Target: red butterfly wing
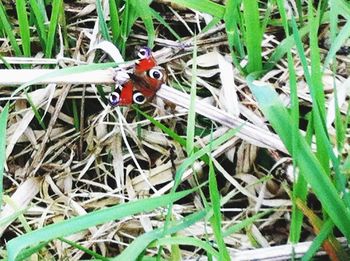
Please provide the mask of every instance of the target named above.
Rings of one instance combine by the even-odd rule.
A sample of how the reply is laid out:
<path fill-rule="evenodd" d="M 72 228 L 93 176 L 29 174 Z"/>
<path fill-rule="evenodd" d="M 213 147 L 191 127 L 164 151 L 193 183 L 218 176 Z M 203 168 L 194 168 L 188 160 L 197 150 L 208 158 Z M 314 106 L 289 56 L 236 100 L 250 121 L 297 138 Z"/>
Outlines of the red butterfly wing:
<path fill-rule="evenodd" d="M 121 89 L 116 89 L 115 92 L 111 93 L 109 97 L 109 103 L 113 106 L 124 106 L 131 105 L 133 102 L 133 93 L 134 91 L 133 82 L 130 80 L 123 84 L 123 85 Z"/>

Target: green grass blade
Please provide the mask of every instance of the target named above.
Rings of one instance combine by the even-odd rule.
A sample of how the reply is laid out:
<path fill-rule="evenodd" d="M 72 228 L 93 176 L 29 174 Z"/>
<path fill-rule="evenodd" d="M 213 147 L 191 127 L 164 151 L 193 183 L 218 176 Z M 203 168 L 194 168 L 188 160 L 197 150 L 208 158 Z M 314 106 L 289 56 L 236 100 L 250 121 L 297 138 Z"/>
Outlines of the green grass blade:
<path fill-rule="evenodd" d="M 7 242 L 8 260 L 14 260 L 21 250 L 44 241 L 49 241 L 56 238 L 73 234 L 93 226 L 113 220 L 117 220 L 138 213 L 151 211 L 156 208 L 163 207 L 188 195 L 196 190 L 192 189 L 163 196 L 139 200 L 126 203 L 92 212 L 83 216 L 78 216 L 65 221 L 50 225 L 15 238 Z"/>
<path fill-rule="evenodd" d="M 158 12 L 157 13 L 154 9 L 150 8 L 151 13 L 153 17 L 161 23 L 164 27 L 168 29 L 171 34 L 179 41 L 181 41 L 182 40 L 180 36 L 176 33 L 176 31 L 171 28 L 171 27 Z"/>
<path fill-rule="evenodd" d="M 158 240 L 157 239 L 157 244 L 160 245 L 181 245 L 192 246 L 203 249 L 204 250 L 208 253 L 213 256 L 218 260 L 231 260 L 229 259 L 220 259 L 220 255 L 218 251 L 217 251 L 209 244 L 199 239 L 190 237 L 178 236 L 174 236 L 176 237 L 172 237 L 162 238 Z"/>
<path fill-rule="evenodd" d="M 103 12 L 101 1 L 102 0 L 96 0 L 96 8 L 98 16 L 98 21 L 101 34 L 104 40 L 111 41 L 107 25 L 106 21 L 104 17 Z"/>
<path fill-rule="evenodd" d="M 225 14 L 224 16 L 225 26 L 226 31 L 230 50 L 232 59 L 235 66 L 239 69 L 242 74 L 245 74 L 245 71 L 241 66 L 239 61 L 245 56 L 244 50 L 241 39 L 240 39 L 239 35 L 238 24 L 238 20 L 240 15 L 237 11 L 239 3 L 236 1 L 232 0 L 228 0 L 226 3 Z M 234 50 L 234 49 L 237 50 L 238 54 L 241 57 L 239 58 Z"/>
<path fill-rule="evenodd" d="M 0 115 L 0 206 L 2 206 L 3 184 L 3 176 L 4 170 L 5 158 L 6 152 L 5 154 L 6 146 L 6 135 L 7 121 L 9 108 L 9 104 L 7 103 L 3 109 Z"/>
<path fill-rule="evenodd" d="M 347 21 L 347 22 L 343 27 L 336 38 L 333 41 L 332 39 L 332 44 L 329 50 L 323 65 L 323 70 L 327 68 L 332 60 L 335 58 L 337 52 L 341 47 L 345 41 L 349 39 L 350 35 L 350 21 Z"/>
<path fill-rule="evenodd" d="M 78 130 L 79 132 L 80 126 L 80 116 L 78 112 L 78 108 L 76 99 L 73 99 L 72 102 L 72 108 L 73 114 L 74 126 L 77 132 Z"/>
<path fill-rule="evenodd" d="M 196 118 L 196 112 L 195 108 L 196 99 L 197 77 L 197 46 L 195 41 L 194 45 L 192 61 L 193 61 L 192 66 L 192 74 L 191 85 L 190 100 L 190 104 L 188 114 L 187 124 L 186 139 L 186 151 L 188 156 L 189 156 L 193 153 L 194 145 L 195 128 Z"/>
<path fill-rule="evenodd" d="M 59 15 L 61 11 L 60 9 L 62 8 L 62 0 L 53 0 L 52 3 L 52 11 L 49 26 L 47 39 L 46 43 L 47 43 L 45 51 L 45 55 L 48 59 L 49 58 L 52 56 L 52 52 L 53 50 L 55 37 L 59 19 Z"/>
<path fill-rule="evenodd" d="M 26 91 L 25 93 L 27 100 L 29 103 L 34 113 L 35 117 L 40 125 L 45 131 L 46 129 L 46 127 L 43 121 L 42 115 L 40 113 L 36 106 L 33 102 L 30 96 Z"/>
<path fill-rule="evenodd" d="M 327 238 L 331 233 L 332 235 L 334 225 L 332 221 L 329 219 L 328 221 L 324 223 L 320 232 L 313 240 L 311 245 L 308 250 L 302 258 L 301 261 L 311 260 L 312 258 L 322 246 L 323 243 Z"/>
<path fill-rule="evenodd" d="M 248 226 L 249 226 L 259 219 L 272 212 L 272 210 L 269 210 L 259 213 L 256 214 L 251 217 L 245 219 L 237 224 L 231 226 L 223 232 L 223 236 L 226 237 L 232 234 L 236 233 L 245 228 Z"/>
<path fill-rule="evenodd" d="M 175 184 L 172 189 L 172 191 L 176 191 L 178 185 L 180 184 L 182 176 L 186 170 L 188 168 L 197 160 L 206 154 L 210 153 L 213 149 L 214 150 L 223 143 L 235 136 L 235 134 L 239 131 L 239 127 L 238 129 L 232 129 L 226 132 L 226 133 L 215 140 L 214 140 L 204 147 L 185 160 L 184 161 L 179 167 L 176 172 L 175 177 Z"/>
<path fill-rule="evenodd" d="M 269 71 L 283 58 L 286 54 L 295 44 L 295 40 L 293 35 L 286 37 L 277 47 L 266 63 L 264 67 L 264 70 Z M 305 36 L 309 31 L 309 27 L 305 26 L 299 30 L 299 35 L 301 38 Z"/>
<path fill-rule="evenodd" d="M 0 17 L 1 23 L 5 32 L 5 33 L 9 39 L 12 47 L 16 56 L 22 56 L 22 53 L 16 40 L 16 38 L 14 32 L 10 23 L 4 7 L 2 1 L 0 1 Z"/>
<path fill-rule="evenodd" d="M 39 38 L 41 42 L 44 51 L 46 48 L 47 33 L 46 30 L 47 26 L 45 24 L 45 17 L 46 11 L 41 5 L 40 6 L 36 0 L 29 0 L 30 6 L 32 11 L 34 15 L 35 21 L 35 27 L 38 33 Z"/>
<path fill-rule="evenodd" d="M 164 228 L 159 228 L 146 233 L 140 236 L 131 243 L 118 257 L 112 259 L 110 260 L 117 261 L 132 260 L 136 260 L 138 256 L 142 253 L 146 247 L 154 241 L 165 236 L 164 233 Z M 203 211 L 198 212 L 192 214 L 179 221 L 169 225 L 168 229 L 166 234 L 172 234 L 189 227 L 205 217 L 207 213 L 204 209 Z"/>
<path fill-rule="evenodd" d="M 118 39 L 120 35 L 121 27 L 119 19 L 119 12 L 117 4 L 115 0 L 109 0 L 110 21 L 110 25 L 112 33 L 112 37 L 113 43 L 117 43 Z"/>
<path fill-rule="evenodd" d="M 245 39 L 247 50 L 248 55 L 248 59 L 247 72 L 250 73 L 254 72 L 258 72 L 262 70 L 262 49 L 261 45 L 262 41 L 262 34 L 259 17 L 258 1 L 254 0 L 242 0 L 244 8 L 243 11 L 245 22 Z"/>
<path fill-rule="evenodd" d="M 150 1 L 136 1 L 134 0 L 130 3 L 132 3 L 133 7 L 136 11 L 137 15 L 141 18 L 145 26 L 147 32 L 148 38 L 148 47 L 153 48 L 154 44 L 155 35 L 155 31 L 153 23 L 151 8 L 149 7 Z"/>
<path fill-rule="evenodd" d="M 188 8 L 194 9 L 200 12 L 202 12 L 213 15 L 213 16 L 218 17 L 222 19 L 224 16 L 225 10 L 224 6 L 221 5 L 208 0 L 200 0 L 202 1 L 194 0 L 170 0 L 170 2 L 178 4 Z"/>
<path fill-rule="evenodd" d="M 323 207 L 334 223 L 349 240 L 350 238 L 350 233 L 349 229 L 350 223 L 350 214 L 349 210 L 341 199 L 330 179 L 326 174 L 324 169 L 314 155 L 304 139 L 301 135 L 298 135 L 298 152 L 292 158 L 297 162 L 300 172 L 311 186 Z M 288 151 L 292 152 L 293 148 L 292 136 L 290 132 L 290 127 L 293 123 L 291 118 L 287 110 L 279 99 L 275 91 L 269 85 L 255 85 L 253 77 L 249 76 L 247 79 L 248 81 L 248 85 L 256 98 L 265 116 L 269 121 L 285 145 Z"/>
<path fill-rule="evenodd" d="M 30 34 L 28 18 L 27 14 L 28 14 L 26 7 L 26 1 L 24 0 L 17 0 L 16 3 L 16 8 L 19 26 L 21 39 L 22 43 L 22 48 L 24 56 L 29 57 L 31 56 L 31 47 Z"/>
<path fill-rule="evenodd" d="M 83 245 L 78 244 L 73 241 L 63 238 L 59 238 L 61 241 L 66 243 L 72 246 L 76 249 L 78 249 L 84 252 L 89 255 L 90 255 L 96 259 L 104 261 L 108 261 L 109 259 L 87 248 L 82 246 Z"/>
<path fill-rule="evenodd" d="M 221 216 L 220 205 L 221 207 L 220 200 L 220 195 L 216 178 L 213 162 L 210 159 L 209 166 L 209 189 L 211 204 L 211 206 L 213 210 L 213 215 L 210 219 L 210 221 L 213 231 L 218 247 L 219 253 L 220 255 L 219 260 L 230 260 L 230 258 L 229 253 L 224 241 L 222 233 L 221 224 Z"/>

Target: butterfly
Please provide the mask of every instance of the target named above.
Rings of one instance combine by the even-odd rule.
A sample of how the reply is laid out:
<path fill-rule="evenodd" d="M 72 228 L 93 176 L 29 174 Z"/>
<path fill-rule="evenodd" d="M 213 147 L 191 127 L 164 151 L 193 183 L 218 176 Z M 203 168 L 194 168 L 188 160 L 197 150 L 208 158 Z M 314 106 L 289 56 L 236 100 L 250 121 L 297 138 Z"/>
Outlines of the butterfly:
<path fill-rule="evenodd" d="M 121 85 L 117 84 L 114 92 L 109 95 L 109 101 L 110 105 L 115 106 L 125 106 L 130 105 L 134 103 L 139 104 L 144 104 L 147 100 L 151 100 L 164 82 L 165 82 L 167 76 L 166 75 L 165 69 L 157 65 L 156 61 L 153 56 L 150 48 L 146 47 L 141 47 L 137 55 L 139 59 L 135 63 L 133 73 L 129 74 L 130 79 Z"/>

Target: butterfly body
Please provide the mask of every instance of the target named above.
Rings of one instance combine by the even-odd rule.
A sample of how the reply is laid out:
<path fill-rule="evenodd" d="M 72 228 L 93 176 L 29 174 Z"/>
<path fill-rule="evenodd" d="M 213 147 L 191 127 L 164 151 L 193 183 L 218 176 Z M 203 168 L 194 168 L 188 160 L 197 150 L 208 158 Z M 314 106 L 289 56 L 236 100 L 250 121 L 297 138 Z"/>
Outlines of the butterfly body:
<path fill-rule="evenodd" d="M 138 56 L 141 60 L 136 61 L 133 73 L 129 75 L 130 79 L 121 86 L 118 85 L 114 92 L 110 94 L 109 99 L 109 103 L 113 106 L 125 106 L 130 105 L 133 103 L 142 104 L 146 102 L 147 100 L 151 100 L 164 82 L 166 78 L 166 74 L 164 69 L 158 66 L 148 47 L 144 47 L 139 50 Z"/>

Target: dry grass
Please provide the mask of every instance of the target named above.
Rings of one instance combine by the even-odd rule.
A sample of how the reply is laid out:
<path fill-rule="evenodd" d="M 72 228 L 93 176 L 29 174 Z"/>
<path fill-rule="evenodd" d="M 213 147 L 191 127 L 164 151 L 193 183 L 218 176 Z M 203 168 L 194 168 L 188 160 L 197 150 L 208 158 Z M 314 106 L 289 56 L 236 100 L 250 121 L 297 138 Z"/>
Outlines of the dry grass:
<path fill-rule="evenodd" d="M 22 233 L 99 209 L 129 201 L 166 194 L 173 186 L 174 167 L 179 166 L 187 157 L 183 148 L 146 119 L 139 120 L 132 108 L 111 108 L 99 94 L 97 85 L 101 85 L 107 95 L 113 88 L 113 78 L 116 72 L 110 68 L 90 72 L 44 77 L 53 70 L 42 69 L 46 63 L 62 68 L 91 63 L 95 59 L 105 63 L 108 54 L 117 62 L 121 62 L 121 56 L 110 46 L 100 45 L 96 15 L 89 1 L 81 1 L 78 6 L 71 4 L 66 9 L 80 17 L 69 22 L 69 34 L 76 38 L 76 45 L 68 57 L 62 52 L 54 59 L 43 59 L 39 53 L 32 58 L 4 57 L 10 64 L 35 64 L 35 68 L 21 71 L 0 70 L 0 80 L 2 105 L 6 100 L 12 103 L 8 119 L 6 157 L 6 170 L 4 186 L 6 204 L 0 215 L 0 221 L 9 220 L 1 225 L 1 241 L 5 242 Z M 186 122 L 190 99 L 188 94 L 179 87 L 178 83 L 189 86 L 192 79 L 192 53 L 194 40 L 198 47 L 196 83 L 198 96 L 195 103 L 197 116 L 195 145 L 202 148 L 213 139 L 222 136 L 229 128 L 239 128 L 238 134 L 211 153 L 222 197 L 223 228 L 228 227 L 259 211 L 272 209 L 274 214 L 260 219 L 257 223 L 225 238 L 225 242 L 232 256 L 237 256 L 238 260 L 245 260 L 246 252 L 238 252 L 258 247 L 266 248 L 287 243 L 290 218 L 291 202 L 286 192 L 292 181 L 290 157 L 279 137 L 272 130 L 259 109 L 247 86 L 246 79 L 233 66 L 222 24 L 209 31 L 187 39 L 181 43 L 167 39 L 160 34 L 155 40 L 158 49 L 154 54 L 158 62 L 167 69 L 170 81 L 161 88 L 153 102 L 142 107 L 144 111 L 182 136 L 186 135 Z M 125 219 L 96 226 L 66 238 L 98 252 L 105 256 L 114 256 L 122 251 L 138 235 L 164 225 L 164 214 L 161 209 L 151 213 L 135 215 Z M 282 60 L 260 80 L 273 85 L 286 105 L 290 103 L 287 61 Z M 58 240 L 54 240 L 37 257 L 43 259 L 57 259 L 78 260 L 85 257 L 84 252 Z M 348 111 L 348 57 L 338 55 L 338 98 L 343 114 Z M 203 207 L 199 194 L 174 204 L 173 215 L 175 219 L 185 216 Z M 201 160 L 183 175 L 183 187 L 195 186 L 197 181 L 207 180 L 208 168 Z M 15 86 L 35 80 L 42 87 L 28 89 L 28 93 L 36 107 L 41 109 L 46 129 L 41 128 L 22 90 L 15 91 Z M 177 18 L 174 24 L 184 24 L 196 31 L 204 18 L 187 10 L 178 10 L 175 5 L 173 11 Z M 335 117 L 333 108 L 334 96 L 331 73 L 326 72 L 323 80 L 327 89 L 328 125 L 331 133 L 336 133 L 332 124 Z M 297 61 L 298 96 L 304 110 L 309 110 L 311 98 L 304 80 L 301 65 Z M 203 220 L 180 233 L 202 239 L 213 236 L 211 229 Z M 271 34 L 264 34 L 263 51 L 266 59 L 281 42 L 272 27 Z M 140 24 L 136 24 L 134 33 L 130 39 L 130 50 L 134 49 L 134 45 L 145 45 L 147 37 L 141 33 Z M 181 250 L 183 259 L 192 260 L 202 256 L 202 252 L 194 248 Z M 74 99 L 78 104 L 80 127 L 76 129 L 71 105 Z M 303 237 L 305 241 L 312 238 L 311 228 L 306 223 Z M 10 48 L 6 39 L 2 39 L 1 51 L 6 54 Z M 22 221 L 10 217 L 18 210 L 23 210 Z M 146 254 L 153 255 L 158 252 L 149 248 Z M 178 89 L 174 89 L 171 85 L 177 85 Z"/>

